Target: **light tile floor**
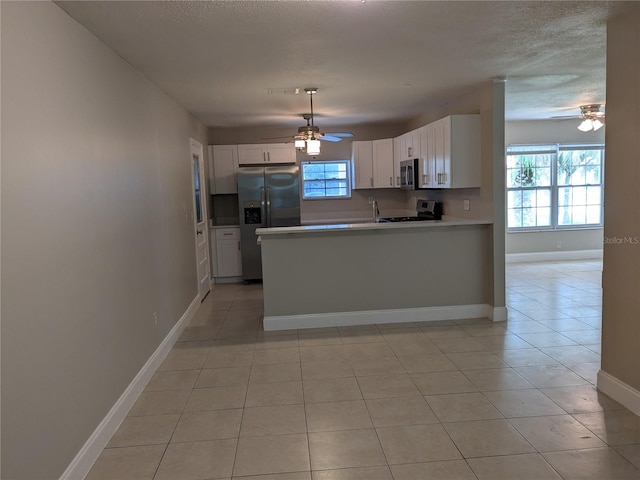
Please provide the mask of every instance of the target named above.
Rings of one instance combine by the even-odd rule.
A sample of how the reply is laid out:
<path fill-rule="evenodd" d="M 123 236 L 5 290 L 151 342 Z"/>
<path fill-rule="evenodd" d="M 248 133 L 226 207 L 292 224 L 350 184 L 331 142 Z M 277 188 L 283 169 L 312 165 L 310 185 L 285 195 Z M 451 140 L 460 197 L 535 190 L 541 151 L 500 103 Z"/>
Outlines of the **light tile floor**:
<path fill-rule="evenodd" d="M 594 388 L 600 363 L 601 301 L 601 261 L 515 264 L 507 267 L 509 321 L 498 324 L 482 319 L 430 323 L 318 329 L 267 333 L 261 330 L 262 290 L 260 285 L 216 285 L 88 475 L 88 479 L 182 480 L 199 479 L 323 480 L 442 479 L 640 479 L 640 419 Z"/>

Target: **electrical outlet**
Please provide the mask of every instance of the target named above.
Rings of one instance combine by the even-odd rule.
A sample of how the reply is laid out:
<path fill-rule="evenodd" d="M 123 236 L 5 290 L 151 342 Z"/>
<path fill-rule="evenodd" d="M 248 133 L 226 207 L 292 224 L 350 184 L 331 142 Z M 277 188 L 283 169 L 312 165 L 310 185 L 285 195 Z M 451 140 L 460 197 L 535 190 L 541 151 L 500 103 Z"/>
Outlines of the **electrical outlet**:
<path fill-rule="evenodd" d="M 470 211 L 470 200 L 468 199 L 464 199 L 463 204 L 464 211 Z"/>
<path fill-rule="evenodd" d="M 562 243 L 561 241 L 557 241 L 556 244 L 556 249 L 561 249 L 562 247 Z"/>
<path fill-rule="evenodd" d="M 371 204 L 369 205 L 373 204 L 374 200 L 374 197 L 368 197 L 368 204 Z"/>
<path fill-rule="evenodd" d="M 153 315 L 155 327 L 159 326 L 158 325 L 158 316 L 157 312 L 154 312 Z"/>

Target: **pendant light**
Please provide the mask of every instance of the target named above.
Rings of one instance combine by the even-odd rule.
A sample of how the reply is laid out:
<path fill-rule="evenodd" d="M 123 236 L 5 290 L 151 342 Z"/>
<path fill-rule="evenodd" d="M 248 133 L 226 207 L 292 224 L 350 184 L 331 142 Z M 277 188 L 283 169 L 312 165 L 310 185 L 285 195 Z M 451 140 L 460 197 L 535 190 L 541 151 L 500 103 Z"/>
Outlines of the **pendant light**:
<path fill-rule="evenodd" d="M 306 153 L 311 156 L 316 156 L 320 154 L 320 140 L 315 137 L 312 132 L 311 138 L 306 140 L 307 151 Z M 314 131 L 313 101 L 313 94 L 317 93 L 317 88 L 313 87 L 305 88 L 305 92 L 309 95 L 310 101 L 310 111 L 311 131 Z"/>

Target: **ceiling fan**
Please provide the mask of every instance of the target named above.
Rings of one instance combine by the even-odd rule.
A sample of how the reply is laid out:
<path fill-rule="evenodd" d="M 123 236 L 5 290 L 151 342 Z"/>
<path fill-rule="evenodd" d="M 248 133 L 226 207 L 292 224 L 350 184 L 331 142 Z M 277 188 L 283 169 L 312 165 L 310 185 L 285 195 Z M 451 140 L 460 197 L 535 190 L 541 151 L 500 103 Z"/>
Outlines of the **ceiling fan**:
<path fill-rule="evenodd" d="M 551 118 L 564 119 L 570 119 L 574 118 L 581 119 L 583 120 L 577 128 L 584 132 L 595 131 L 605 125 L 605 112 L 600 109 L 604 106 L 601 104 L 588 104 L 580 106 L 580 114 L 567 116 L 557 116 Z"/>
<path fill-rule="evenodd" d="M 270 137 L 270 139 L 281 138 L 289 138 L 295 142 L 295 148 L 301 151 L 306 149 L 306 153 L 310 155 L 318 155 L 320 152 L 320 141 L 338 142 L 345 138 L 349 138 L 355 136 L 351 133 L 347 132 L 338 132 L 322 133 L 319 128 L 314 124 L 313 101 L 313 95 L 319 90 L 315 87 L 309 87 L 304 89 L 309 96 L 310 100 L 310 113 L 301 115 L 307 124 L 298 128 L 297 134 L 290 137 Z"/>

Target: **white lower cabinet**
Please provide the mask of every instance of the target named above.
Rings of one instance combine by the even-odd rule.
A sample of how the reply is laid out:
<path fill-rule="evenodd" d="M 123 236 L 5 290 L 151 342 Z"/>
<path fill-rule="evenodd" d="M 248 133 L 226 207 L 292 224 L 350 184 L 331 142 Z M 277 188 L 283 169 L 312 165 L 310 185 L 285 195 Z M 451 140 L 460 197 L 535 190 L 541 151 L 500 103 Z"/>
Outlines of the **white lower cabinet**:
<path fill-rule="evenodd" d="M 240 227 L 227 227 L 223 228 L 212 228 L 212 249 L 213 275 L 217 282 L 234 281 L 236 277 L 242 277 L 242 271 L 241 249 L 240 238 Z"/>

